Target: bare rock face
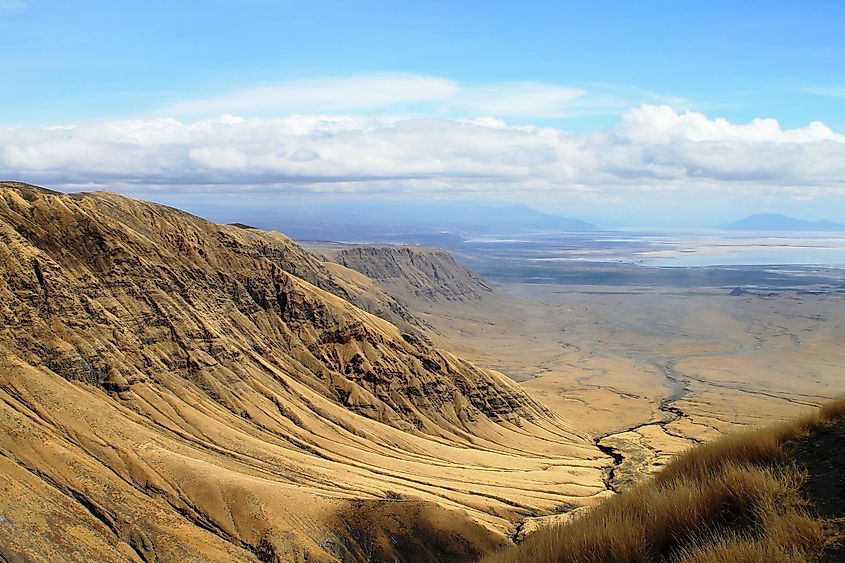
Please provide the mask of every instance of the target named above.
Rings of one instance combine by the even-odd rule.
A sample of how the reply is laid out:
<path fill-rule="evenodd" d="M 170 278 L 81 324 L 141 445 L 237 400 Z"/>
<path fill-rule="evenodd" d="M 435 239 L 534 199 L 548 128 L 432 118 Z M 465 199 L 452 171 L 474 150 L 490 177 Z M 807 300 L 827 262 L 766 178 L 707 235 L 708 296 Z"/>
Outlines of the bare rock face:
<path fill-rule="evenodd" d="M 407 293 L 425 301 L 452 301 L 475 300 L 493 291 L 491 285 L 480 276 L 456 262 L 453 256 L 445 250 L 406 246 L 355 246 L 338 251 L 333 257 L 336 262 L 348 268 L 355 270 L 376 281 L 389 284 L 391 288 L 399 293 Z"/>
<path fill-rule="evenodd" d="M 472 542 L 454 553 L 462 559 L 502 542 L 500 518 L 521 504 L 501 497 L 503 484 L 490 476 L 472 485 L 489 504 L 467 499 L 464 485 L 440 482 L 445 467 L 456 482 L 472 479 L 471 463 L 534 471 L 533 462 L 495 452 L 519 446 L 538 464 L 564 466 L 563 457 L 595 455 L 585 438 L 566 428 L 501 374 L 478 368 L 428 344 L 425 338 L 362 310 L 355 303 L 390 307 L 388 298 L 360 281 L 344 279 L 282 234 L 218 225 L 177 210 L 108 193 L 66 195 L 23 184 L 0 183 L 0 483 L 0 554 L 7 558 L 130 560 L 348 560 L 364 552 L 355 539 L 339 532 L 350 499 L 381 499 L 390 490 L 415 497 L 413 514 L 443 515 L 439 503 L 474 512 L 457 514 L 453 528 L 473 530 Z M 390 314 L 413 328 L 420 326 L 398 304 Z M 458 451 L 469 451 L 470 464 L 453 459 Z M 379 552 L 393 558 L 388 541 Z M 455 547 L 441 537 L 443 553 Z M 579 460 L 578 472 L 593 471 Z M 392 503 L 390 514 L 406 514 Z"/>

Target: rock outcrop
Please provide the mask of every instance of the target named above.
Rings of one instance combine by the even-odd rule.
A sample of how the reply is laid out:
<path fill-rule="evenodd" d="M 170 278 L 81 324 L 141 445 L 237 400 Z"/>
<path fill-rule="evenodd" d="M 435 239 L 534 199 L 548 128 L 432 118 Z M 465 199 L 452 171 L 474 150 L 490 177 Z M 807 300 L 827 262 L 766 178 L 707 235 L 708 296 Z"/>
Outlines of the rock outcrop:
<path fill-rule="evenodd" d="M 492 292 L 492 286 L 480 276 L 458 263 L 450 253 L 444 250 L 410 246 L 355 246 L 339 250 L 331 255 L 331 259 L 344 266 L 359 272 L 383 285 L 392 293 L 410 295 L 425 301 L 453 301 L 476 300 Z"/>

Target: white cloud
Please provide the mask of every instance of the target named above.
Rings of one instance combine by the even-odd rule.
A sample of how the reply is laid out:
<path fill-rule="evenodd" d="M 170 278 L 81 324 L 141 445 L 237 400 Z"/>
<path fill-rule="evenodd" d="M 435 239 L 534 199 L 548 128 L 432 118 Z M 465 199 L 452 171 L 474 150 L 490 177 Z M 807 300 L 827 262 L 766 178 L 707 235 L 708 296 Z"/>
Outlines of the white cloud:
<path fill-rule="evenodd" d="M 778 192 L 790 198 L 845 196 L 845 136 L 816 121 L 798 129 L 784 129 L 773 119 L 759 119 L 743 125 L 693 112 L 679 112 L 667 106 L 643 105 L 628 111 L 616 126 L 587 136 L 550 127 L 513 126 L 500 119 L 409 119 L 345 115 L 295 115 L 274 119 L 229 116 L 184 122 L 169 118 L 152 118 L 65 127 L 0 130 L 0 176 L 60 187 L 96 182 L 109 188 L 131 190 L 133 186 L 166 186 L 171 190 L 238 190 L 242 186 L 262 190 L 410 191 L 417 193 L 440 191 L 536 194 L 620 202 L 629 194 L 657 194 L 669 191 Z M 552 103 L 567 95 L 564 91 Z"/>
<path fill-rule="evenodd" d="M 181 101 L 149 112 L 141 118 L 166 116 L 184 121 L 194 121 L 233 113 L 248 117 L 271 117 L 281 115 L 355 115 L 378 116 L 387 122 L 416 117 L 462 118 L 559 119 L 590 115 L 618 115 L 641 103 L 668 103 L 675 107 L 687 107 L 689 103 L 681 98 L 663 96 L 641 88 L 600 83 L 578 88 L 538 82 L 498 82 L 483 84 L 466 84 L 440 77 L 399 73 L 382 73 L 347 76 L 330 76 L 289 81 L 243 89 L 217 96 Z"/>
<path fill-rule="evenodd" d="M 628 135 L 650 141 L 657 142 L 668 140 L 686 140 L 698 142 L 711 141 L 732 141 L 758 143 L 809 143 L 830 140 L 845 142 L 845 135 L 835 133 L 823 123 L 816 121 L 810 123 L 807 127 L 788 130 L 782 130 L 777 120 L 769 118 L 765 119 L 754 119 L 750 124 L 740 125 L 731 123 L 724 118 L 708 119 L 705 115 L 695 112 L 686 112 L 680 115 L 670 106 L 643 105 L 628 112 L 623 118 L 623 129 Z"/>
<path fill-rule="evenodd" d="M 236 171 L 241 170 L 249 165 L 249 159 L 247 155 L 240 150 L 228 147 L 206 146 L 189 149 L 188 154 L 189 160 L 200 167 L 211 171 L 216 170 L 231 170 Z"/>
<path fill-rule="evenodd" d="M 229 94 L 203 99 L 183 101 L 155 111 L 156 115 L 187 117 L 217 115 L 224 113 L 260 114 L 266 112 L 279 113 L 315 113 L 361 111 L 369 111 L 398 106 L 404 106 L 447 99 L 457 94 L 460 88 L 456 83 L 443 78 L 408 74 L 371 74 L 355 76 L 328 77 L 294 80 L 271 85 L 245 89 Z"/>
<path fill-rule="evenodd" d="M 555 118 L 569 116 L 577 111 L 580 100 L 586 94 L 585 90 L 530 82 L 521 83 L 500 83 L 488 86 L 472 87 L 464 87 L 451 103 L 456 110 L 477 115 L 490 115 L 506 117 L 546 117 Z"/>
<path fill-rule="evenodd" d="M 181 101 L 148 112 L 143 118 L 166 116 L 185 121 L 213 118 L 222 114 L 236 114 L 249 117 L 267 117 L 296 114 L 379 116 L 386 121 L 415 117 L 437 117 L 447 119 L 482 119 L 491 117 L 517 119 L 562 119 L 581 116 L 618 115 L 641 103 L 670 104 L 674 107 L 686 108 L 690 104 L 682 98 L 661 95 L 641 88 L 602 83 L 574 87 L 538 82 L 496 82 L 484 84 L 466 84 L 435 76 L 399 73 L 382 73 L 347 76 L 330 76 L 289 81 L 243 89 L 216 96 Z"/>
<path fill-rule="evenodd" d="M 465 84 L 439 77 L 411 74 L 384 73 L 349 76 L 331 76 L 290 81 L 243 89 L 213 97 L 185 100 L 151 111 L 144 117 L 165 116 L 186 120 L 209 118 L 226 113 L 257 117 L 297 114 L 381 115 L 410 117 L 431 116 L 449 118 L 494 116 L 500 118 L 564 118 L 578 115 L 619 113 L 641 101 L 662 101 L 666 99 L 644 90 L 604 84 L 592 85 L 591 90 L 536 82 L 503 82 L 475 85 Z M 677 105 L 683 100 L 668 99 Z"/>

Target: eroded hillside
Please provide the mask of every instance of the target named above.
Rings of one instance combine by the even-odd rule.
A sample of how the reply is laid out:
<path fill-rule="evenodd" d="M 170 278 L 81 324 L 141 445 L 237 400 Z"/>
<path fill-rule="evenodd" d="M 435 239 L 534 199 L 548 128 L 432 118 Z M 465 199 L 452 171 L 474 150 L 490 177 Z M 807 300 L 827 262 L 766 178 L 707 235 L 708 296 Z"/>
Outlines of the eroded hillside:
<path fill-rule="evenodd" d="M 609 462 L 583 434 L 572 430 L 503 375 L 470 364 L 428 343 L 417 319 L 363 276 L 325 264 L 280 234 L 211 223 L 180 211 L 107 193 L 65 195 L 25 185 L 0 184 L 0 488 L 0 552 L 5 558 L 131 560 L 361 560 L 403 556 L 418 560 L 465 559 L 504 542 L 515 519 L 592 501 L 606 493 L 603 469 Z"/>
<path fill-rule="evenodd" d="M 441 302 L 469 300 L 476 300 L 491 292 L 492 288 L 486 280 L 456 262 L 452 255 L 444 250 L 407 246 L 350 246 L 328 253 L 332 260 L 346 267 L 361 273 L 378 283 L 392 294 L 411 296 L 424 301 Z"/>

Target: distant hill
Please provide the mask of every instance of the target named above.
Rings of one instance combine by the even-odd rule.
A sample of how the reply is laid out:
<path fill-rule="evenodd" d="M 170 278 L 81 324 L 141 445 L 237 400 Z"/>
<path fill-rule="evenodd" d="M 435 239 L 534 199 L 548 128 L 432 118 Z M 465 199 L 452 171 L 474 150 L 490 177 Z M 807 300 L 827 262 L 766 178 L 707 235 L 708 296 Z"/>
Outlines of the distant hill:
<path fill-rule="evenodd" d="M 261 229 L 278 229 L 297 240 L 348 241 L 395 244 L 420 244 L 426 246 L 453 248 L 460 245 L 463 240 L 479 236 L 514 235 L 536 232 L 573 232 L 596 231 L 599 227 L 586 221 L 545 213 L 524 205 L 473 201 L 391 202 L 305 202 L 289 202 L 284 205 L 270 204 L 259 207 L 222 207 L 202 204 L 192 206 L 190 211 L 200 213 L 222 223 L 244 222 Z"/>
<path fill-rule="evenodd" d="M 444 214 L 442 210 L 432 209 L 433 214 L 438 213 L 445 219 L 451 219 L 456 226 L 460 226 L 465 222 L 469 224 L 469 229 L 473 228 L 479 232 L 488 231 L 507 231 L 518 232 L 552 230 L 569 232 L 592 231 L 597 230 L 596 226 L 588 222 L 576 219 L 541 212 L 524 205 L 518 204 L 505 206 L 491 205 L 472 205 L 464 207 L 460 207 L 450 214 Z"/>
<path fill-rule="evenodd" d="M 845 230 L 845 225 L 825 220 L 813 221 L 803 220 L 776 213 L 760 213 L 750 215 L 744 219 L 720 225 L 720 229 L 739 230 L 784 231 L 840 231 Z"/>

